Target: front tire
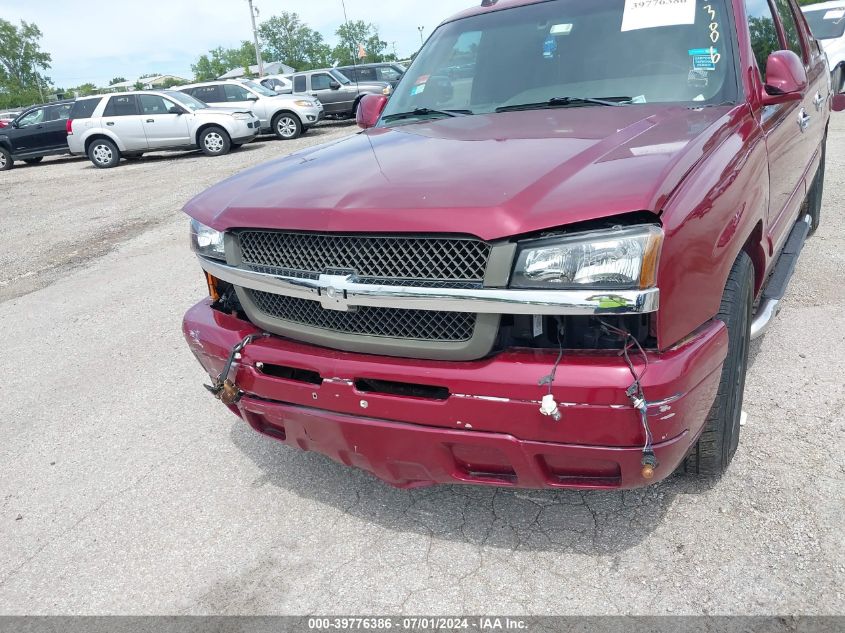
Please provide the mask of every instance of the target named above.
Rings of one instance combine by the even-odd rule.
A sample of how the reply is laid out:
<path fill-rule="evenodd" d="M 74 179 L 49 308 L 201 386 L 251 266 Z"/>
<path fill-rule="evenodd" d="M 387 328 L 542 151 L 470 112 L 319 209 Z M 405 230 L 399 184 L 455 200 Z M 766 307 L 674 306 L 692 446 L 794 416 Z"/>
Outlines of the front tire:
<path fill-rule="evenodd" d="M 4 148 L 0 147 L 0 171 L 6 171 L 12 169 L 14 162 L 10 153 Z"/>
<path fill-rule="evenodd" d="M 272 128 L 275 135 L 282 140 L 292 140 L 298 138 L 302 133 L 302 124 L 300 120 L 295 114 L 289 113 L 280 113 L 275 116 L 272 123 Z"/>
<path fill-rule="evenodd" d="M 738 447 L 740 432 L 740 424 L 750 345 L 750 330 L 754 292 L 754 267 L 748 253 L 742 252 L 732 268 L 722 299 L 721 307 L 717 318 L 727 325 L 729 340 L 728 353 L 722 369 L 721 380 L 715 400 L 698 441 L 684 463 L 684 471 L 696 475 L 722 475 L 732 461 Z"/>
<path fill-rule="evenodd" d="M 231 141 L 227 132 L 219 127 L 216 126 L 205 129 L 201 134 L 199 140 L 199 145 L 204 154 L 210 156 L 219 156 L 227 154 L 231 148 Z"/>
<path fill-rule="evenodd" d="M 113 142 L 107 139 L 97 139 L 90 144 L 88 151 L 88 156 L 92 163 L 98 168 L 102 169 L 113 168 L 119 163 L 121 156 L 119 150 Z"/>

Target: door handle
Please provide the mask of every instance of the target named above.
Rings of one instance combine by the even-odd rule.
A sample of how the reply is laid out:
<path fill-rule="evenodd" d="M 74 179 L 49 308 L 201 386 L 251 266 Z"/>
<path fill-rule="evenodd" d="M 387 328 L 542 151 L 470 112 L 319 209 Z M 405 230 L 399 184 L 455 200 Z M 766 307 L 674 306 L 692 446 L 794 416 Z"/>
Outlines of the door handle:
<path fill-rule="evenodd" d="M 147 118 L 146 123 L 153 123 L 156 121 L 153 119 L 148 119 Z"/>
<path fill-rule="evenodd" d="M 798 119 L 798 123 L 800 128 L 802 132 L 806 131 L 811 121 L 811 117 L 807 114 L 805 110 L 802 108 L 799 113 Z"/>
<path fill-rule="evenodd" d="M 106 122 L 106 125 L 109 126 L 113 126 L 116 124 L 113 122 Z"/>
<path fill-rule="evenodd" d="M 822 104 L 824 101 L 820 93 L 817 92 L 813 101 L 813 103 L 816 109 L 816 111 L 820 111 L 821 109 Z"/>

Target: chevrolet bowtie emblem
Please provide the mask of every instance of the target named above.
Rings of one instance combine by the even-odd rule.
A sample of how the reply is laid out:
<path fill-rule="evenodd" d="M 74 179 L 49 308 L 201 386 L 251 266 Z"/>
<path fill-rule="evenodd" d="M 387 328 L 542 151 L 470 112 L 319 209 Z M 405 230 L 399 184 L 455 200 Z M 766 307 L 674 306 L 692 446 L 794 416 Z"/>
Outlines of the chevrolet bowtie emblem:
<path fill-rule="evenodd" d="M 350 309 L 346 290 L 346 286 L 355 280 L 355 275 L 333 275 L 321 274 L 319 277 L 319 290 L 321 306 L 325 309 L 346 312 Z"/>

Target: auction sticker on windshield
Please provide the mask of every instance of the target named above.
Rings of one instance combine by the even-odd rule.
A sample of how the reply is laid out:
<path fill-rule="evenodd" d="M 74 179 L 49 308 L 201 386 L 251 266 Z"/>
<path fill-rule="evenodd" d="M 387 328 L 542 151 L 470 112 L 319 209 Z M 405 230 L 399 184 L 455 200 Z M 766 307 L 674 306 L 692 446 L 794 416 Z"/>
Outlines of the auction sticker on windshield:
<path fill-rule="evenodd" d="M 626 0 L 625 4 L 621 32 L 630 31 L 657 27 L 679 25 L 690 25 L 695 23 L 696 0 Z"/>

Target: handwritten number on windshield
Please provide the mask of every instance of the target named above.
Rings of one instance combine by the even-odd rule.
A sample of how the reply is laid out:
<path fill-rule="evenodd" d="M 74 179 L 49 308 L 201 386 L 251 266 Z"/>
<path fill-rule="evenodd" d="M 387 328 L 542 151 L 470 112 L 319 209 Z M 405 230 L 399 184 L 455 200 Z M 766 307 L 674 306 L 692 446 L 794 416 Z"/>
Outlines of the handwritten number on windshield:
<path fill-rule="evenodd" d="M 720 38 L 719 26 L 716 12 L 710 4 L 704 5 L 703 9 L 709 14 L 712 21 L 709 26 L 711 40 L 714 44 L 718 42 Z M 715 57 L 721 57 L 717 54 L 713 59 L 714 64 L 719 61 Z"/>

